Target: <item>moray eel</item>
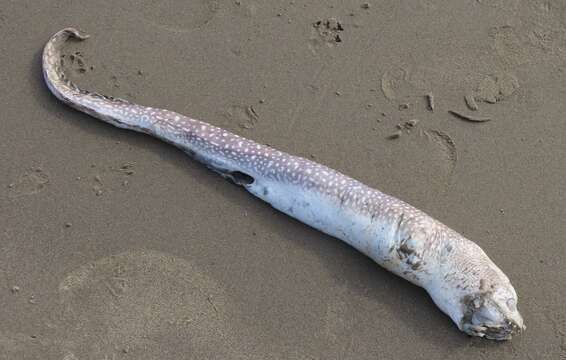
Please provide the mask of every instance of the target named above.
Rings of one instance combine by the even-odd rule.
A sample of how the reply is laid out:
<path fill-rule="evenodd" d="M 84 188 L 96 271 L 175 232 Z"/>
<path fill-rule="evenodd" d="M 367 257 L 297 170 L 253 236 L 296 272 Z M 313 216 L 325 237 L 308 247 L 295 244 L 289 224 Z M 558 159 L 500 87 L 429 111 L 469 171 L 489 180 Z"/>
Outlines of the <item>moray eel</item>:
<path fill-rule="evenodd" d="M 70 106 L 115 126 L 148 134 L 175 145 L 206 166 L 282 212 L 323 232 L 346 242 L 388 270 L 425 289 L 439 308 L 450 317 L 460 330 L 470 335 L 505 341 L 526 328 L 517 307 L 517 294 L 507 276 L 496 266 L 479 246 L 423 212 L 396 198 L 381 192 L 324 165 L 262 145 L 222 129 L 171 111 L 138 105 L 128 101 L 80 89 L 67 78 L 63 72 L 61 48 L 69 38 L 84 40 L 89 36 L 71 27 L 55 33 L 45 46 L 42 59 L 44 79 L 51 92 L 59 99 Z"/>

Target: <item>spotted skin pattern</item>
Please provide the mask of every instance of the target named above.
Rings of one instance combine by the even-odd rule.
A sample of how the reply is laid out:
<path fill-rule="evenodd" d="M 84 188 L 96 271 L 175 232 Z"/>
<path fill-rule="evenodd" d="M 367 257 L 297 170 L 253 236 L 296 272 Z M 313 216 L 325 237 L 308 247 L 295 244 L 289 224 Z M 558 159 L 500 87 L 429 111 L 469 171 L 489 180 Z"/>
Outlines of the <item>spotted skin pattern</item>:
<path fill-rule="evenodd" d="M 201 121 L 167 110 L 141 106 L 128 101 L 83 90 L 68 80 L 63 72 L 61 48 L 68 39 L 85 40 L 88 36 L 71 27 L 57 32 L 46 44 L 43 55 L 43 72 L 46 83 L 52 93 L 63 102 L 81 111 L 118 127 L 150 134 L 180 148 L 214 171 L 244 188 L 277 209 L 321 231 L 345 241 L 387 269 L 419 286 L 425 288 L 439 308 L 452 318 L 459 329 L 470 335 L 505 341 L 525 327 L 517 308 L 517 295 L 508 278 L 476 244 L 419 210 L 396 198 L 369 187 L 339 172 L 312 161 L 285 153 L 247 139 Z"/>

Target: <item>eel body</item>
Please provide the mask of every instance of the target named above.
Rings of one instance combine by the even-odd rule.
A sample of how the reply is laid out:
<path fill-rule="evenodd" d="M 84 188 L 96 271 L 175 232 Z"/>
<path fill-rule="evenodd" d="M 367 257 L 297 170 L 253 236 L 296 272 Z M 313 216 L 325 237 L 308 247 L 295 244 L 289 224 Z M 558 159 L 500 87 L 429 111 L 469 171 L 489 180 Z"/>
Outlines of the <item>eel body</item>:
<path fill-rule="evenodd" d="M 88 35 L 68 27 L 53 35 L 45 46 L 42 59 L 44 79 L 51 92 L 59 99 L 72 107 L 118 127 L 146 133 L 175 145 L 214 171 L 240 185 L 252 194 L 270 204 L 275 208 L 321 231 L 344 241 L 360 251 L 388 270 L 427 290 L 437 306 L 453 320 L 459 329 L 470 335 L 505 341 L 524 329 L 523 320 L 517 309 L 517 295 L 507 276 L 495 265 L 479 246 L 421 211 L 398 199 L 367 186 L 339 172 L 312 161 L 286 153 L 241 137 L 222 129 L 168 110 L 147 107 L 81 89 L 68 80 L 63 72 L 61 48 L 69 38 L 84 40 Z"/>

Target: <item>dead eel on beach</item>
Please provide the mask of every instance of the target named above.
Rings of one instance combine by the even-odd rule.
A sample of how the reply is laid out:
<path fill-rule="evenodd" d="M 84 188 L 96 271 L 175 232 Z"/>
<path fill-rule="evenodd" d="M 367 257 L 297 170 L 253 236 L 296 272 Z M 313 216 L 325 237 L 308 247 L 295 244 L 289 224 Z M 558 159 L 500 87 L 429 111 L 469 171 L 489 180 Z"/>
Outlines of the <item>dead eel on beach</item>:
<path fill-rule="evenodd" d="M 204 122 L 167 110 L 143 106 L 124 100 L 84 90 L 69 81 L 63 72 L 61 48 L 69 38 L 84 40 L 89 36 L 73 28 L 66 28 L 54 34 L 45 46 L 42 59 L 44 79 L 51 92 L 60 100 L 72 107 L 117 127 L 145 133 L 175 145 L 212 170 L 235 183 L 280 211 L 329 235 L 339 238 L 360 251 L 388 270 L 425 289 L 439 308 L 450 317 L 460 330 L 470 335 L 505 341 L 525 328 L 517 307 L 517 295 L 507 276 L 496 266 L 478 245 L 414 207 L 392 196 L 383 193 L 324 165 L 265 146 Z"/>

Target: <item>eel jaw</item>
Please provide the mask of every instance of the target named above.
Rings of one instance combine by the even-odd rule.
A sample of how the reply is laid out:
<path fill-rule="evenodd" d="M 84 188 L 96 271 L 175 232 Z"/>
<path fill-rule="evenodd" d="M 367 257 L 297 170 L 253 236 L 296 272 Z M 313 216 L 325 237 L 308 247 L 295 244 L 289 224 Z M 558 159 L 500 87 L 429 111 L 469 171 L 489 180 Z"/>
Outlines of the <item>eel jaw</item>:
<path fill-rule="evenodd" d="M 503 324 L 495 324 L 485 323 L 476 325 L 468 323 L 464 323 L 462 326 L 462 330 L 469 335 L 479 337 L 484 337 L 488 339 L 499 341 L 510 340 L 514 334 L 520 333 L 525 327 L 511 321 L 507 321 Z"/>
<path fill-rule="evenodd" d="M 464 306 L 464 313 L 459 324 L 460 329 L 471 336 L 486 337 L 484 338 L 500 341 L 511 339 L 514 334 L 520 333 L 526 328 L 522 318 L 515 306 L 516 300 L 512 299 L 504 302 L 499 301 L 493 292 L 486 292 L 468 296 L 466 296 L 462 302 Z M 507 306 L 510 302 L 513 306 Z"/>

